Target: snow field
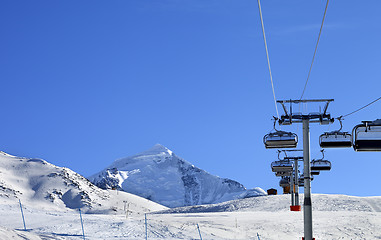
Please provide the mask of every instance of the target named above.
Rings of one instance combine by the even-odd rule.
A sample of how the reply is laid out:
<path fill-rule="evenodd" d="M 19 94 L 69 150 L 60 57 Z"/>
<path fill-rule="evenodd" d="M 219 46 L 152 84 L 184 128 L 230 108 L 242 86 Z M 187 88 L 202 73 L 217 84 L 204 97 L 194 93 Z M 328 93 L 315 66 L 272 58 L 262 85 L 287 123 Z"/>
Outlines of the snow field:
<path fill-rule="evenodd" d="M 80 175 L 68 169 L 55 166 L 39 159 L 19 158 L 0 152 L 0 239 L 31 239 L 82 239 L 82 231 L 78 207 L 82 209 L 86 239 L 145 239 L 145 227 L 144 214 L 147 213 L 148 223 L 148 239 L 200 239 L 196 225 L 199 225 L 203 239 L 257 239 L 257 232 L 262 240 L 275 240 L 300 239 L 303 235 L 303 212 L 289 212 L 290 195 L 265 196 L 235 200 L 214 204 L 182 207 L 169 209 L 161 205 L 129 193 L 111 190 L 101 190 Z M 381 197 L 359 197 L 340 195 L 312 194 L 314 237 L 319 240 L 352 239 L 381 239 Z M 27 231 L 23 231 L 23 224 L 19 204 L 19 198 L 23 205 Z M 303 205 L 303 195 L 300 195 L 301 203 Z"/>
<path fill-rule="evenodd" d="M 300 239 L 303 235 L 303 212 L 289 212 L 289 195 L 280 195 L 252 198 L 232 201 L 220 204 L 172 209 L 164 213 L 147 213 L 148 239 L 199 239 L 197 224 L 199 225 L 203 239 L 257 239 L 257 232 L 262 240 L 277 240 Z M 337 195 L 324 195 L 318 194 L 312 196 L 314 209 L 313 213 L 314 235 L 315 239 L 381 239 L 381 214 L 378 210 L 381 205 L 381 197 L 356 197 Z M 42 210 L 38 207 L 26 206 L 24 211 L 28 232 L 13 230 L 8 229 L 23 229 L 21 214 L 17 202 L 4 201 L 0 203 L 0 216 L 7 216 L 0 219 L 0 239 L 26 239 L 82 239 L 82 233 L 79 212 L 75 210 Z M 127 219 L 125 214 L 115 213 L 117 214 L 82 214 L 86 239 L 145 239 L 144 213 L 134 212 Z M 201 211 L 189 213 L 189 209 Z"/>

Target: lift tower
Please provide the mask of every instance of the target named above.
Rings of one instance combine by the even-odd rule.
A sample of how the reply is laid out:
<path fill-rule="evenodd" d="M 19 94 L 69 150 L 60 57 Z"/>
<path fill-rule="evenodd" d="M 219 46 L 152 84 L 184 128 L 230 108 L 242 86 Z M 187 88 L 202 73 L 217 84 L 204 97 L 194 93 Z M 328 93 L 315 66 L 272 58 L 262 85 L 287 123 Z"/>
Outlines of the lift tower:
<path fill-rule="evenodd" d="M 299 100 L 278 100 L 277 102 L 281 104 L 284 111 L 284 115 L 282 115 L 278 121 L 280 125 L 290 125 L 293 123 L 303 123 L 303 150 L 304 172 L 304 236 L 304 240 L 313 240 L 312 221 L 312 213 L 311 190 L 311 182 L 310 159 L 310 136 L 309 123 L 331 124 L 334 120 L 329 113 L 327 113 L 328 106 L 330 102 L 334 101 L 334 99 L 323 99 L 303 100 Z M 305 103 L 325 103 L 324 107 L 322 112 L 302 113 L 293 113 L 292 108 L 293 104 L 302 104 Z M 289 104 L 290 111 L 287 110 L 287 104 Z"/>

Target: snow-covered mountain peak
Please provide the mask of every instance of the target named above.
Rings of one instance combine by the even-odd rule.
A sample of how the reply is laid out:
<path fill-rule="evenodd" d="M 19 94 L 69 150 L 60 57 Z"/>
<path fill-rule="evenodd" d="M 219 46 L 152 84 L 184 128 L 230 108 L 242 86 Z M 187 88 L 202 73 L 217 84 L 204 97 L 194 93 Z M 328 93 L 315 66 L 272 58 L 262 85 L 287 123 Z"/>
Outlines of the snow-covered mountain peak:
<path fill-rule="evenodd" d="M 102 171 L 88 178 L 99 187 L 105 189 L 115 188 L 138 195 L 166 206 L 173 207 L 221 202 L 228 200 L 252 196 L 265 195 L 267 194 L 260 188 L 248 190 L 241 184 L 233 180 L 212 175 L 177 156 L 167 148 L 157 143 L 155 146 L 148 150 L 133 156 L 119 159 L 114 162 L 108 167 Z"/>
<path fill-rule="evenodd" d="M 146 151 L 142 152 L 146 154 L 149 153 L 155 154 L 159 153 L 163 153 L 172 155 L 172 151 L 170 150 L 166 147 L 160 144 L 155 144 L 154 146 Z"/>
<path fill-rule="evenodd" d="M 164 207 L 137 196 L 128 193 L 118 194 L 110 190 L 105 191 L 95 186 L 84 177 L 68 168 L 56 166 L 41 159 L 17 157 L 0 151 L 0 201 L 6 201 L 14 202 L 20 199 L 24 203 L 38 206 L 44 208 L 71 209 L 81 208 L 86 211 L 98 212 L 96 211 L 110 212 L 121 211 L 124 206 L 116 206 L 116 202 L 121 202 L 127 200 L 134 203 L 136 207 L 134 211 L 139 212 L 144 212 L 158 209 Z"/>
<path fill-rule="evenodd" d="M 132 156 L 124 158 L 118 159 L 111 164 L 107 169 L 111 169 L 116 168 L 120 170 L 124 170 L 127 166 L 127 168 L 131 168 L 132 164 L 135 168 L 139 168 L 139 166 L 146 165 L 156 164 L 165 162 L 172 159 L 173 153 L 173 152 L 164 146 L 160 144 L 156 144 L 151 148 L 147 150 Z"/>

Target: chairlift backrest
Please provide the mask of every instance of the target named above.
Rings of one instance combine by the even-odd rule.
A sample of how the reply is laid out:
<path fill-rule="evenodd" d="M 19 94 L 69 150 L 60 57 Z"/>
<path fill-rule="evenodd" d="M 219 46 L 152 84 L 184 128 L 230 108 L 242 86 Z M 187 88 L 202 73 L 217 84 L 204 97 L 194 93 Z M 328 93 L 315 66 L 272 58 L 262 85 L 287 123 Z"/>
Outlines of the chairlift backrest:
<path fill-rule="evenodd" d="M 318 160 L 312 160 L 311 163 L 311 171 L 327 171 L 331 170 L 331 162 L 327 160 L 324 160 L 320 159 Z"/>
<path fill-rule="evenodd" d="M 363 121 L 363 123 L 358 125 L 354 127 L 353 132 L 353 147 L 355 151 L 381 151 L 381 119 L 377 119 L 377 120 L 370 122 L 372 121 Z"/>
<path fill-rule="evenodd" d="M 264 136 L 263 141 L 267 149 L 276 148 L 294 148 L 297 146 L 298 138 L 296 134 L 294 133 L 282 131 L 275 131 L 277 132 L 267 134 Z"/>
<path fill-rule="evenodd" d="M 352 145 L 352 140 L 351 136 L 352 135 L 347 132 L 334 131 L 332 132 L 325 132 L 324 134 L 320 135 L 319 139 L 320 147 L 323 148 L 340 148 L 351 147 Z"/>

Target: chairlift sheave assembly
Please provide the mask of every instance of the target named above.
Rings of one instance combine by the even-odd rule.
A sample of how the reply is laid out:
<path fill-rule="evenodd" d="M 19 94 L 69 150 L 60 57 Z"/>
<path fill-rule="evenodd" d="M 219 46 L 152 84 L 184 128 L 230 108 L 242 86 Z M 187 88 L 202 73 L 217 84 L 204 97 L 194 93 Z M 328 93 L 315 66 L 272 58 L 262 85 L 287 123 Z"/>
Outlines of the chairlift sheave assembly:
<path fill-rule="evenodd" d="M 351 135 L 347 132 L 343 132 L 341 131 L 342 127 L 341 117 L 337 119 L 340 121 L 340 126 L 341 126 L 339 130 L 330 132 L 325 132 L 324 134 L 320 135 L 319 139 L 320 147 L 323 148 L 347 148 L 352 146 L 352 139 Z"/>
<path fill-rule="evenodd" d="M 296 147 L 298 142 L 298 138 L 296 134 L 295 133 L 277 130 L 275 127 L 276 121 L 276 119 L 274 119 L 274 128 L 275 132 L 272 132 L 265 135 L 263 139 L 266 149 L 283 148 L 294 148 Z"/>
<path fill-rule="evenodd" d="M 360 124 L 354 127 L 352 131 L 353 137 L 353 147 L 355 151 L 381 151 L 381 119 L 378 119 L 374 121 L 364 121 Z"/>

